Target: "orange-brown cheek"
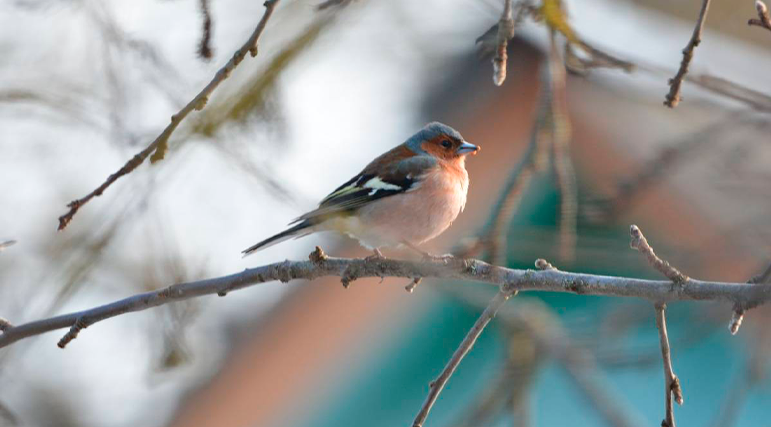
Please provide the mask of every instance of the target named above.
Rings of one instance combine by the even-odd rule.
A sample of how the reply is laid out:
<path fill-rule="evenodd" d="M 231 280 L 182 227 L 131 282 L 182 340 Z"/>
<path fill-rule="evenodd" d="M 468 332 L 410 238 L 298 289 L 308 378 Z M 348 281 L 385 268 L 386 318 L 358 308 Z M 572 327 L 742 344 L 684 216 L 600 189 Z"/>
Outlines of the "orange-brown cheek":
<path fill-rule="evenodd" d="M 437 157 L 444 157 L 442 150 L 438 148 L 435 144 L 430 141 L 421 144 L 421 147 L 425 152 Z"/>
<path fill-rule="evenodd" d="M 433 141 L 427 141 L 429 142 L 424 142 L 421 146 L 422 149 L 428 153 L 436 157 L 447 160 L 451 160 L 458 157 L 454 150 L 449 151 L 445 148 L 440 146 L 437 142 Z"/>

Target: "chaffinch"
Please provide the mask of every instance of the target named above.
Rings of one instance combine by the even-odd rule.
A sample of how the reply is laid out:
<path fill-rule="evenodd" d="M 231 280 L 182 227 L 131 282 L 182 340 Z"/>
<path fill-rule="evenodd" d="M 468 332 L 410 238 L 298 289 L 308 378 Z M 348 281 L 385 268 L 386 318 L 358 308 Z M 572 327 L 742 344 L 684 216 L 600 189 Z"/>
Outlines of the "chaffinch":
<path fill-rule="evenodd" d="M 292 238 L 298 238 L 320 231 L 337 231 L 355 238 L 364 246 L 374 251 L 376 256 L 383 257 L 378 248 L 386 246 L 398 246 L 403 244 L 413 247 L 436 237 L 448 228 L 464 208 L 469 181 L 465 165 L 465 155 L 477 153 L 481 148 L 465 141 L 459 132 L 444 124 L 433 121 L 400 145 L 374 159 L 361 172 L 339 187 L 321 201 L 318 208 L 303 215 L 291 222 L 292 227 L 258 243 L 243 251 L 244 256 Z"/>

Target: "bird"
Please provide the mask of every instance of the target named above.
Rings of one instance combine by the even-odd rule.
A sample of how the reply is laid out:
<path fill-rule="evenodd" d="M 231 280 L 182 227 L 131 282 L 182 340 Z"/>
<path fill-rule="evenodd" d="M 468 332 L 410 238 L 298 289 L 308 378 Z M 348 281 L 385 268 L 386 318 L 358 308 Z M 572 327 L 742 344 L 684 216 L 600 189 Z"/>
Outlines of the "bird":
<path fill-rule="evenodd" d="M 298 238 L 322 231 L 336 231 L 356 239 L 377 258 L 385 258 L 379 248 L 407 246 L 429 257 L 431 255 L 418 249 L 419 245 L 436 237 L 445 231 L 465 208 L 469 179 L 465 166 L 466 155 L 478 153 L 481 148 L 464 140 L 460 133 L 448 125 L 432 121 L 399 145 L 374 159 L 363 170 L 329 194 L 320 202 L 318 208 L 304 214 L 289 223 L 291 227 L 242 251 L 246 256 L 292 238 Z"/>

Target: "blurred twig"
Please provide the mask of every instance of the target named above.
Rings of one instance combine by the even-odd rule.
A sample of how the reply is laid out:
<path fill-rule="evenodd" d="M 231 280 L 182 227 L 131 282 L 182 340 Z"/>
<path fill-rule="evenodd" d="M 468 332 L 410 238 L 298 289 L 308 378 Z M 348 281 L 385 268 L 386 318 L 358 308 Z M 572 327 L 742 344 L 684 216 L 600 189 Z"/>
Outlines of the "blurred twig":
<path fill-rule="evenodd" d="M 15 240 L 8 240 L 6 241 L 0 242 L 0 252 L 4 251 L 6 249 L 11 246 L 15 245 L 18 242 Z"/>
<path fill-rule="evenodd" d="M 202 34 L 198 49 L 198 53 L 201 58 L 207 61 L 211 59 L 213 55 L 213 50 L 211 46 L 211 38 L 213 21 L 211 15 L 209 0 L 200 0 L 199 4 L 203 20 L 202 25 Z"/>
<path fill-rule="evenodd" d="M 643 165 L 638 172 L 621 181 L 612 195 L 606 199 L 584 204 L 585 210 L 584 215 L 595 222 L 604 222 L 617 217 L 628 211 L 633 205 L 641 199 L 641 195 L 671 175 L 667 172 L 675 169 L 686 161 L 693 159 L 698 152 L 703 152 L 717 141 L 726 133 L 731 131 L 735 125 L 753 126 L 766 123 L 765 119 L 760 121 L 757 117 L 748 116 L 745 112 L 737 111 L 677 141 L 667 144 L 650 160 Z"/>
<path fill-rule="evenodd" d="M 711 426 L 716 427 L 729 427 L 735 424 L 743 404 L 750 394 L 751 390 L 761 384 L 768 375 L 768 360 L 771 353 L 771 330 L 767 326 L 768 316 L 762 320 L 760 327 L 753 328 L 749 342 L 749 358 L 742 370 L 731 385 L 726 388 L 726 394 Z"/>
<path fill-rule="evenodd" d="M 550 57 L 547 63 L 543 64 L 541 71 L 541 88 L 539 98 L 539 105 L 530 135 L 530 141 L 525 152 L 511 171 L 501 190 L 499 198 L 492 207 L 490 217 L 476 237 L 472 239 L 462 247 L 455 248 L 453 252 L 464 257 L 478 257 L 485 253 L 485 258 L 496 264 L 504 264 L 507 247 L 507 236 L 506 227 L 516 212 L 523 194 L 534 174 L 545 171 L 551 162 L 558 176 L 558 187 L 560 183 L 560 172 L 566 179 L 572 171 L 572 162 L 566 149 L 570 136 L 570 126 L 565 103 L 565 92 L 564 79 L 560 81 L 560 76 L 564 77 L 564 67 L 561 75 L 559 69 L 564 66 L 557 59 Z M 565 161 L 571 162 L 566 168 Z M 564 162 L 556 166 L 555 162 Z M 550 153 L 555 155 L 550 159 Z"/>
<path fill-rule="evenodd" d="M 758 19 L 751 19 L 747 22 L 749 26 L 759 26 L 768 30 L 771 31 L 771 17 L 769 14 L 768 8 L 764 2 L 760 0 L 756 0 L 755 5 L 758 15 Z"/>
<path fill-rule="evenodd" d="M 223 82 L 245 57 L 249 52 L 253 58 L 257 53 L 257 43 L 279 0 L 266 0 L 265 5 L 265 11 L 262 18 L 257 25 L 253 33 L 241 48 L 237 50 L 231 59 L 215 75 L 206 87 L 178 112 L 171 117 L 171 122 L 155 140 L 146 148 L 137 154 L 116 172 L 109 176 L 106 181 L 89 194 L 82 198 L 73 201 L 68 204 L 70 210 L 59 218 L 59 230 L 63 230 L 67 226 L 79 209 L 94 197 L 99 196 L 118 179 L 134 170 L 149 157 L 152 162 L 161 160 L 165 154 L 170 136 L 184 119 L 189 114 L 194 110 L 200 110 L 204 108 L 210 96 L 219 85 Z"/>
<path fill-rule="evenodd" d="M 315 8 L 319 11 L 327 9 L 333 7 L 341 7 L 339 8 L 345 7 L 351 4 L 352 2 L 358 0 L 326 0 L 319 5 Z"/>
<path fill-rule="evenodd" d="M 577 236 L 576 228 L 577 224 L 578 200 L 576 178 L 570 150 L 570 145 L 572 132 L 567 107 L 566 80 L 566 70 L 564 61 L 560 58 L 557 48 L 554 32 L 550 34 L 551 47 L 549 57 L 550 80 L 553 93 L 552 115 L 553 127 L 553 165 L 557 181 L 557 187 L 560 195 L 559 236 L 559 256 L 561 261 L 569 262 L 574 259 Z"/>
<path fill-rule="evenodd" d="M 678 105 L 681 99 L 681 87 L 683 79 L 688 72 L 689 65 L 693 58 L 694 50 L 701 42 L 701 36 L 711 0 L 702 0 L 702 6 L 694 29 L 690 40 L 682 52 L 683 56 L 678 72 L 673 78 L 669 80 L 670 89 L 663 104 L 673 109 Z"/>

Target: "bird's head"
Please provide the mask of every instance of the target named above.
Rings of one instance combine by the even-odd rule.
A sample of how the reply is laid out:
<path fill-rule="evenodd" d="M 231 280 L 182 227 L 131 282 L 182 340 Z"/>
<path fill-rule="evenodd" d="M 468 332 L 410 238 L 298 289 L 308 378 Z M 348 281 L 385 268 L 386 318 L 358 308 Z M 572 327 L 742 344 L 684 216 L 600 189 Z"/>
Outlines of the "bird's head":
<path fill-rule="evenodd" d="M 482 148 L 464 140 L 462 136 L 459 132 L 447 125 L 437 122 L 432 122 L 427 125 L 408 140 L 406 144 L 413 152 L 420 154 L 427 154 L 445 160 L 460 160 L 469 154 L 475 154 Z"/>

